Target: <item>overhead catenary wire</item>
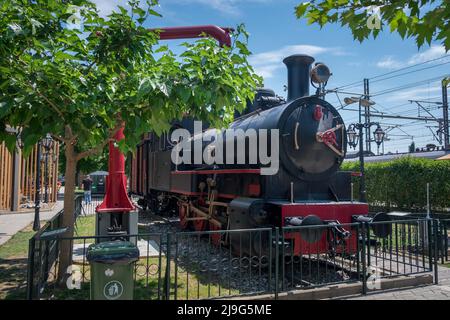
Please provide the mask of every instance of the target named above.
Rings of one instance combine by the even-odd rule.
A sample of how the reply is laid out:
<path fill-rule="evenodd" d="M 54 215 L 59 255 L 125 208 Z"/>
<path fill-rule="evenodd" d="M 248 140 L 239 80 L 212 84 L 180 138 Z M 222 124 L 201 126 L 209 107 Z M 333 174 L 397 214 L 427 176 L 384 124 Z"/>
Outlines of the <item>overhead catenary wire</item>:
<path fill-rule="evenodd" d="M 375 83 L 382 81 L 383 81 L 406 75 L 417 72 L 426 70 L 440 66 L 450 63 L 450 61 L 449 61 L 442 63 L 433 65 L 428 67 L 423 68 L 411 71 L 388 77 L 383 78 L 376 80 L 372 80 L 371 82 L 372 84 Z"/>
<path fill-rule="evenodd" d="M 387 79 L 389 78 L 383 79 L 379 79 L 380 78 L 388 76 L 402 71 L 411 69 L 415 67 L 430 63 L 436 61 L 447 58 L 450 58 L 450 54 L 447 54 L 436 58 L 427 60 L 419 63 L 407 66 L 388 72 L 381 74 L 369 78 L 367 78 L 373 82 L 378 82 L 384 80 L 389 80 Z M 336 90 L 353 87 L 356 85 L 361 85 L 362 80 L 358 80 L 348 84 L 336 87 L 335 90 Z M 429 69 L 438 66 L 438 65 L 433 65 L 428 67 L 408 72 L 408 73 L 397 75 L 398 76 L 404 75 Z M 450 63 L 450 61 L 440 64 L 438 64 L 441 65 L 449 63 Z M 388 79 L 391 79 L 395 77 L 393 76 Z M 378 80 L 374 81 L 372 81 L 376 79 L 378 79 Z"/>
<path fill-rule="evenodd" d="M 391 106 L 382 101 L 382 105 L 376 98 L 378 108 L 382 112 L 378 112 L 371 108 L 371 109 L 376 112 L 375 116 L 384 115 L 395 116 L 400 118 L 382 118 L 383 123 L 376 121 L 386 129 L 391 128 L 390 140 L 385 142 L 387 147 L 392 149 L 397 145 L 401 145 L 405 146 L 405 140 L 414 140 L 419 146 L 434 141 L 440 142 L 437 137 L 437 129 L 441 126 L 438 122 L 428 121 L 427 117 L 438 119 L 442 117 L 437 111 L 441 108 L 437 103 L 440 96 L 430 96 L 430 92 L 437 90 L 435 83 L 450 75 L 447 73 L 438 76 L 425 79 L 416 77 L 417 81 L 400 85 L 382 88 L 371 92 L 370 98 L 394 94 L 400 91 L 404 91 L 394 98 L 389 100 L 397 100 L 402 97 L 412 99 L 405 102 Z M 448 54 L 440 57 L 421 62 L 413 65 L 409 65 L 402 68 L 381 74 L 368 78 L 371 84 L 411 75 L 450 64 L 450 55 Z M 335 98 L 333 104 L 340 106 L 337 110 L 342 110 L 342 115 L 346 123 L 352 123 L 358 120 L 359 116 L 351 116 L 347 111 L 359 111 L 352 108 L 346 108 L 348 105 L 343 102 L 341 94 L 356 96 L 364 96 L 362 92 L 355 92 L 361 90 L 363 81 L 359 80 L 336 88 L 327 92 L 335 93 Z M 428 85 L 428 97 L 421 98 L 424 95 L 418 95 L 414 93 L 406 94 L 406 90 Z M 417 95 L 420 105 L 413 100 Z M 401 116 L 408 117 L 407 119 L 402 119 Z M 415 118 L 421 118 L 421 120 L 412 120 Z M 423 89 L 418 89 L 419 93 Z"/>
<path fill-rule="evenodd" d="M 411 83 L 404 85 L 379 91 L 371 95 L 371 97 L 374 97 L 394 92 L 408 89 L 412 88 L 426 84 L 438 81 L 439 80 L 440 81 L 444 78 L 450 76 L 450 74 L 444 74 L 439 76 L 423 80 L 417 82 Z"/>

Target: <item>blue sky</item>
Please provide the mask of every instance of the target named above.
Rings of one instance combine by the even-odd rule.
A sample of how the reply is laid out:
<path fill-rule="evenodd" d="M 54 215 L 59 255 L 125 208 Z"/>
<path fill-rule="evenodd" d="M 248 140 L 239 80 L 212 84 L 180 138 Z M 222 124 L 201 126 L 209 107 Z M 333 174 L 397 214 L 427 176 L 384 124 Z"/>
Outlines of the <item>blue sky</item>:
<path fill-rule="evenodd" d="M 296 19 L 293 8 L 302 1 L 282 0 L 160 0 L 159 12 L 163 14 L 163 18 L 155 18 L 148 24 L 155 27 L 212 24 L 230 27 L 243 23 L 250 34 L 249 47 L 253 54 L 250 61 L 259 75 L 263 75 L 265 86 L 274 89 L 278 95 L 287 96 L 283 89 L 286 82 L 286 70 L 282 60 L 286 56 L 297 53 L 311 54 L 317 61 L 326 63 L 334 73 L 328 84 L 328 90 L 360 80 L 359 84 L 344 89 L 353 93 L 362 93 L 362 80 L 401 68 L 409 67 L 421 62 L 441 57 L 446 54 L 444 49 L 438 42 L 418 50 L 413 39 L 403 40 L 397 35 L 384 30 L 376 40 L 370 39 L 361 44 L 354 40 L 349 29 L 334 25 L 329 25 L 323 28 L 307 25 L 305 21 Z M 428 69 L 385 80 L 371 83 L 370 92 L 376 95 L 371 99 L 376 102 L 375 111 L 391 114 L 418 116 L 418 105 L 408 103 L 409 99 L 441 101 L 440 81 L 438 77 L 450 74 L 450 56 L 431 63 L 405 70 L 412 71 L 424 68 Z M 431 131 L 425 126 L 433 126 L 434 123 L 377 119 L 388 132 L 389 141 L 385 142 L 385 152 L 405 152 L 413 140 L 418 148 L 428 143 L 439 144 L 434 140 Z M 124 0 L 95 0 L 100 10 L 106 14 L 118 3 L 124 4 Z M 346 109 L 355 109 L 356 106 L 349 106 L 340 111 L 347 125 L 357 119 L 357 113 Z M 375 93 L 392 88 L 415 83 L 423 80 L 423 85 L 407 88 L 403 90 L 377 95 Z M 423 104 L 435 117 L 442 117 L 442 109 L 438 109 L 432 104 Z M 336 94 L 329 94 L 326 99 L 338 108 L 340 105 Z M 338 94 L 341 101 L 350 94 Z M 170 43 L 177 52 L 177 41 Z M 436 81 L 424 81 L 435 77 Z M 427 115 L 426 111 L 421 111 L 420 115 Z M 401 125 L 392 129 L 396 125 Z"/>

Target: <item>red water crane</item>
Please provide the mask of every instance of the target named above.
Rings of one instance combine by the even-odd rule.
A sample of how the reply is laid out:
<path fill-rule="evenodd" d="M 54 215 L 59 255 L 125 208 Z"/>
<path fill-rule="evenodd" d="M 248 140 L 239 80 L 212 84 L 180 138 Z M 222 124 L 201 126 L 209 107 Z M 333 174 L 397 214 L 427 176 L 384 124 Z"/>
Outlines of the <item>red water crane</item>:
<path fill-rule="evenodd" d="M 132 211 L 135 208 L 127 194 L 125 168 L 125 157 L 115 145 L 112 140 L 109 144 L 109 174 L 106 180 L 106 193 L 103 202 L 95 209 L 99 213 L 111 212 L 116 213 L 124 213 Z M 229 28 L 223 28 L 213 25 L 205 25 L 201 26 L 187 26 L 149 29 L 149 31 L 160 31 L 159 35 L 161 40 L 196 38 L 206 37 L 209 36 L 215 38 L 219 42 L 221 46 L 231 46 L 231 38 L 229 34 L 233 29 Z M 125 138 L 122 127 L 114 136 L 114 141 L 119 141 Z"/>
<path fill-rule="evenodd" d="M 191 26 L 173 27 L 149 29 L 151 31 L 160 31 L 159 35 L 161 40 L 181 39 L 194 38 L 199 38 L 203 37 L 208 36 L 215 38 L 219 42 L 221 46 L 225 45 L 231 47 L 231 38 L 229 33 L 234 30 L 231 28 L 224 28 L 213 25 L 203 25 L 201 26 Z"/>

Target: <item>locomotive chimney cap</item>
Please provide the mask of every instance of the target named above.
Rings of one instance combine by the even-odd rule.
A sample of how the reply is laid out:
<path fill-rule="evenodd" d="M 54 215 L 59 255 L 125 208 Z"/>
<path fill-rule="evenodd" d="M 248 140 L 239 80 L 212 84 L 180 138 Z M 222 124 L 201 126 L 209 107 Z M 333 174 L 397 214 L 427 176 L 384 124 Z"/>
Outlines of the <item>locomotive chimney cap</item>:
<path fill-rule="evenodd" d="M 296 54 L 289 56 L 284 59 L 283 58 L 283 63 L 285 63 L 287 65 L 293 63 L 298 63 L 300 62 L 308 64 L 312 64 L 315 60 L 314 58 L 308 55 L 304 54 Z"/>

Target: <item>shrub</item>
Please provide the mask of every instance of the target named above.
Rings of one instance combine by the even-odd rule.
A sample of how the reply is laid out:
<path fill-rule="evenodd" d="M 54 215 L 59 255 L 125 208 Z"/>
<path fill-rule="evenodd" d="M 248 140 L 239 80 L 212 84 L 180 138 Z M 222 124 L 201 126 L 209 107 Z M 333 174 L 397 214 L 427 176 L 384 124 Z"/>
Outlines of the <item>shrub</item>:
<path fill-rule="evenodd" d="M 365 167 L 367 199 L 372 210 L 376 209 L 389 210 L 394 209 L 412 211 L 422 211 L 426 210 L 426 184 L 430 182 L 430 201 L 432 211 L 437 212 L 449 211 L 450 207 L 450 161 L 440 161 L 410 157 L 404 157 L 392 161 L 375 163 L 365 163 Z M 359 171 L 359 162 L 344 162 L 341 169 L 347 171 Z M 359 177 L 354 177 L 354 198 L 358 200 L 359 182 Z"/>

